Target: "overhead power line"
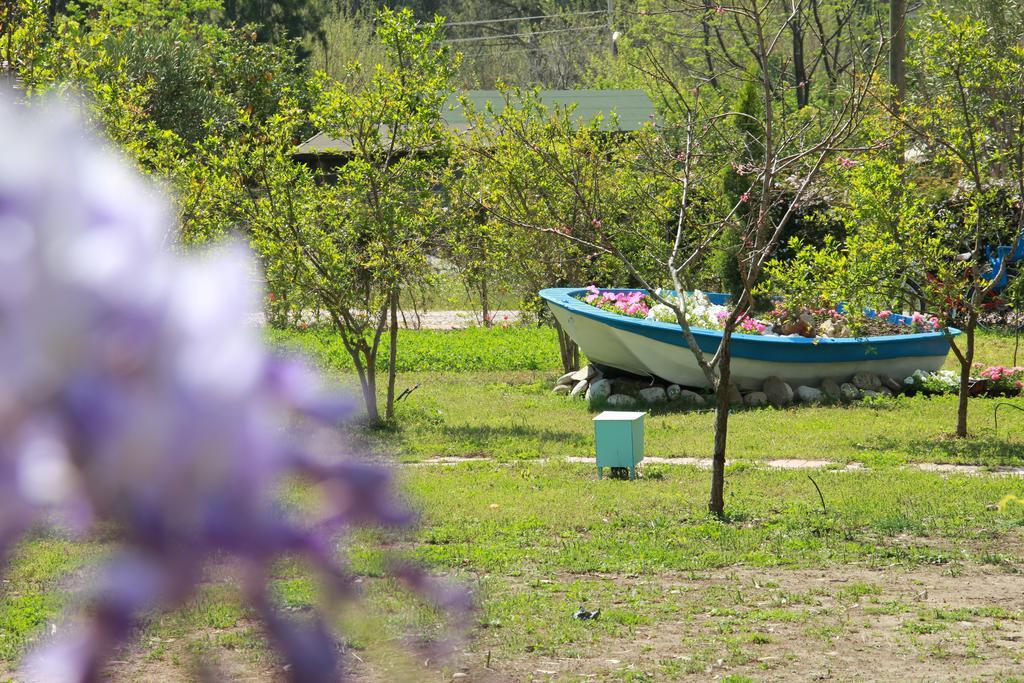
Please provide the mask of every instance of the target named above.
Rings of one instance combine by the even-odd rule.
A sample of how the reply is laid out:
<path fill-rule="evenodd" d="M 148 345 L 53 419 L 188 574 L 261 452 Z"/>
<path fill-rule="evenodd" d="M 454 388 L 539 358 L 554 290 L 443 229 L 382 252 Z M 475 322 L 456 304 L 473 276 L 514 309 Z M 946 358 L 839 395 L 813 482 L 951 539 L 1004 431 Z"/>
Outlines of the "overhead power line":
<path fill-rule="evenodd" d="M 487 36 L 480 36 L 465 38 L 457 38 L 444 40 L 447 43 L 463 43 L 485 41 L 504 38 L 509 38 L 528 37 L 540 35 L 581 31 L 600 29 L 607 30 L 607 25 L 593 25 L 582 27 L 574 27 L 558 29 L 551 29 L 539 31 L 520 32 Z"/>
<path fill-rule="evenodd" d="M 489 19 L 460 21 L 458 22 L 446 22 L 445 27 L 458 26 L 464 26 L 477 25 L 537 20 L 553 18 L 561 18 L 573 16 L 584 16 L 605 13 L 605 10 L 595 10 L 591 11 L 582 11 L 543 15 Z"/>

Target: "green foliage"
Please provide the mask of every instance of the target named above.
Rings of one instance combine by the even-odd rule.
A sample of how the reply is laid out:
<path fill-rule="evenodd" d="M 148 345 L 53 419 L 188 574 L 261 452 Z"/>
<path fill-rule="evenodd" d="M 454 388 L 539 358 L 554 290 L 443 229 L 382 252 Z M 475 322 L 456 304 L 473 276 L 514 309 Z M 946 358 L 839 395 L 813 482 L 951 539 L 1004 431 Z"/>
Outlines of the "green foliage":
<path fill-rule="evenodd" d="M 397 337 L 402 350 L 398 358 L 397 368 L 399 372 L 450 372 L 554 370 L 561 368 L 555 331 L 549 327 L 496 326 L 492 328 L 474 327 L 458 330 L 401 330 Z M 354 370 L 352 360 L 338 336 L 327 329 L 301 332 L 285 330 L 273 330 L 269 332 L 271 341 L 289 348 L 298 348 L 309 354 L 326 367 L 347 372 Z M 386 356 L 378 356 L 378 370 L 386 370 Z M 389 341 L 384 340 L 382 350 L 386 350 Z"/>
<path fill-rule="evenodd" d="M 742 81 L 730 120 L 743 151 L 722 173 L 723 202 L 727 205 L 726 212 L 735 207 L 739 217 L 745 217 L 755 203 L 753 186 L 757 180 L 750 175 L 763 158 L 764 146 L 762 139 L 764 132 L 761 126 L 762 106 L 757 83 L 752 76 Z M 721 282 L 722 290 L 736 297 L 742 292 L 743 285 L 740 273 L 739 257 L 742 250 L 743 237 L 740 225 L 731 222 L 723 231 L 711 260 L 717 279 Z"/>
<path fill-rule="evenodd" d="M 15 74 L 31 98 L 51 91 L 76 93 L 83 98 L 83 113 L 106 135 L 123 148 L 143 171 L 164 175 L 174 183 L 193 162 L 187 157 L 193 146 L 210 136 L 229 137 L 237 132 L 236 123 L 240 110 L 255 121 L 266 121 L 280 108 L 285 94 L 304 97 L 301 74 L 291 46 L 256 45 L 248 33 L 237 29 L 222 29 L 193 18 L 201 5 L 167 6 L 144 3 L 110 3 L 91 12 L 86 20 L 74 14 L 57 16 L 51 26 L 41 10 L 27 11 L 39 4 L 26 1 L 15 45 Z M 145 22 L 146 30 L 139 30 L 136 22 Z"/>
<path fill-rule="evenodd" d="M 767 278 L 761 287 L 761 292 L 784 296 L 792 307 L 830 308 L 840 303 L 846 304 L 850 322 L 855 330 L 865 308 L 880 310 L 915 310 L 921 307 L 920 294 L 940 285 L 930 277 L 939 267 L 953 283 L 964 278 L 966 265 L 955 260 L 955 242 L 946 224 L 932 220 L 928 207 L 906 169 L 879 156 L 861 162 L 839 174 L 847 189 L 846 202 L 833 210 L 833 215 L 844 224 L 848 236 L 843 244 L 830 237 L 818 248 L 795 239 L 791 242 L 790 249 L 796 256 L 790 260 L 776 259 L 766 267 Z"/>
<path fill-rule="evenodd" d="M 252 25 L 255 38 L 262 42 L 280 42 L 287 39 L 300 39 L 307 36 L 321 37 L 321 26 L 329 7 L 327 0 L 223 0 L 223 18 L 236 25 Z"/>
<path fill-rule="evenodd" d="M 653 254 L 664 242 L 664 227 L 673 215 L 663 179 L 644 170 L 641 151 L 653 132 L 641 131 L 628 140 L 607 131 L 616 122 L 600 120 L 581 122 L 570 107 L 547 108 L 533 92 L 505 91 L 506 105 L 500 112 L 470 112 L 474 130 L 460 161 L 463 170 L 456 192 L 479 212 L 466 227 L 468 238 L 484 243 L 487 260 L 511 275 L 525 305 L 542 316 L 545 311 L 535 293 L 545 287 L 596 284 L 607 286 L 625 286 L 658 273 Z M 577 352 L 567 337 L 563 337 L 563 363 L 566 370 L 575 366 Z M 604 248 L 609 239 L 635 266 L 631 273 L 616 254 Z"/>
<path fill-rule="evenodd" d="M 565 286 L 583 283 L 625 284 L 629 277 L 620 261 L 595 247 L 607 235 L 618 235 L 621 248 L 635 258 L 639 270 L 650 275 L 653 264 L 646 252 L 645 239 L 660 241 L 661 226 L 672 217 L 664 195 L 665 188 L 637 163 L 638 151 L 646 134 L 642 132 L 631 142 L 605 132 L 611 123 L 598 119 L 583 124 L 568 107 L 547 108 L 532 92 L 510 91 L 504 94 L 508 103 L 499 115 L 477 112 L 474 127 L 480 132 L 470 143 L 465 161 L 465 191 L 484 209 L 497 241 L 504 242 L 502 257 L 508 266 L 519 269 L 528 294 L 543 286 Z"/>
<path fill-rule="evenodd" d="M 238 122 L 242 132 L 236 144 L 213 138 L 203 145 L 201 167 L 207 171 L 192 180 L 220 226 L 244 226 L 251 243 L 263 259 L 278 315 L 300 316 L 309 306 L 326 312 L 357 368 L 371 421 L 377 421 L 376 372 L 382 337 L 396 311 L 402 290 L 430 277 L 428 257 L 438 244 L 443 215 L 438 185 L 443 182 L 450 140 L 439 114 L 457 64 L 447 47 L 437 43 L 441 22 L 417 27 L 408 11 L 385 11 L 378 16 L 377 35 L 388 54 L 387 66 L 350 64 L 343 82 L 333 82 L 321 74 L 313 83 L 314 107 L 308 118 L 293 95 L 279 112 L 263 123 L 243 111 Z M 288 151 L 308 121 L 347 148 L 346 160 L 329 178 L 293 162 Z M 189 229 L 201 238 L 216 236 L 218 226 L 205 219 Z M 390 419 L 393 406 L 390 390 L 383 413 Z M 389 388 L 393 386 L 393 372 L 388 371 Z M 388 352 L 397 354 L 397 343 Z"/>

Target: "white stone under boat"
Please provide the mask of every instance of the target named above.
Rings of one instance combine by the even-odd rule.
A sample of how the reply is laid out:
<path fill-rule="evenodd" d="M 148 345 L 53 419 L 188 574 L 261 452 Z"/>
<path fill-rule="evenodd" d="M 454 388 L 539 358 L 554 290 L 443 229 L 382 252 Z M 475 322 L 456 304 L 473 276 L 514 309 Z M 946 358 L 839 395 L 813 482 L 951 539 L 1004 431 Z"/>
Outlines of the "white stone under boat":
<path fill-rule="evenodd" d="M 777 376 L 793 386 L 803 385 L 816 386 L 826 377 L 842 383 L 861 371 L 890 376 L 899 381 L 919 370 L 932 372 L 941 369 L 949 352 L 949 345 L 942 331 L 899 335 L 847 338 L 769 336 L 734 333 L 731 344 L 732 378 L 741 390 L 759 390 L 767 377 Z M 591 362 L 643 376 L 651 376 L 684 386 L 704 387 L 708 385 L 684 339 L 679 325 L 611 313 L 590 305 L 580 298 L 589 293 L 584 288 L 551 288 L 539 292 L 560 324 Z M 714 353 L 721 339 L 721 331 L 691 328 L 699 346 L 705 352 Z M 724 304 L 728 295 L 709 293 L 711 303 Z M 908 318 L 893 315 L 893 322 L 908 323 Z M 602 290 L 622 293 L 636 291 L 629 289 Z M 951 328 L 950 332 L 956 336 L 960 331 Z"/>

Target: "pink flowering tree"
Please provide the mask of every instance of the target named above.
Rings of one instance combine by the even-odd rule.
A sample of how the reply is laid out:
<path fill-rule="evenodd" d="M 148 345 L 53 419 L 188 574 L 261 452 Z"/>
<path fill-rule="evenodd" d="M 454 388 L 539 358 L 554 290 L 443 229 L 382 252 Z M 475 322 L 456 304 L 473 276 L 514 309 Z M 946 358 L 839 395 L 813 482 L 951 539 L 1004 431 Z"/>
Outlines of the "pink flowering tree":
<path fill-rule="evenodd" d="M 186 257 L 168 243 L 174 233 L 168 206 L 121 161 L 83 134 L 82 126 L 64 111 L 38 105 L 31 110 L 0 102 L 0 304 L 0 556 L 4 559 L 30 529 L 52 522 L 83 533 L 99 528 L 114 536 L 111 552 L 93 584 L 90 607 L 75 628 L 29 658 L 19 679 L 51 683 L 99 681 L 110 654 L 133 637 L 140 620 L 158 611 L 172 609 L 195 594 L 210 567 L 226 565 L 238 570 L 240 594 L 262 621 L 268 637 L 286 661 L 289 680 L 327 683 L 339 680 L 338 644 L 327 623 L 331 607 L 353 595 L 357 585 L 339 558 L 338 537 L 362 525 L 407 525 L 413 518 L 393 489 L 388 471 L 352 457 L 335 427 L 352 413 L 352 403 L 301 361 L 269 355 L 254 317 L 262 306 L 258 271 L 246 248 L 233 242 L 201 255 Z M 275 563 L 284 556 L 303 559 L 322 580 L 325 599 L 307 618 L 293 619 L 277 609 L 269 586 Z M 465 595 L 439 587 L 415 568 L 395 566 L 396 575 L 446 608 L 463 608 Z M 283 481 L 306 480 L 319 501 L 316 516 L 283 510 L 278 497 Z"/>

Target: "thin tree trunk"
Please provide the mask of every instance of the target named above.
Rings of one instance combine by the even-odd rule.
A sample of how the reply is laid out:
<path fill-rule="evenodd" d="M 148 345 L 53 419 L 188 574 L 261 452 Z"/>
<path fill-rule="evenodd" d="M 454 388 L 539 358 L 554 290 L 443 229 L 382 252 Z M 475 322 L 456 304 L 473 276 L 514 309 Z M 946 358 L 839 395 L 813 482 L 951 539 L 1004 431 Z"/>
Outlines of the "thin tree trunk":
<path fill-rule="evenodd" d="M 367 420 L 370 426 L 375 427 L 382 425 L 377 403 L 376 384 L 375 354 L 367 354 L 366 381 L 362 384 L 362 388 L 367 414 Z"/>
<path fill-rule="evenodd" d="M 906 46 L 906 32 L 905 28 L 906 16 L 906 0 L 890 0 L 889 7 L 889 29 L 890 33 L 889 72 L 890 84 L 893 88 L 894 108 L 898 113 L 901 103 L 905 100 L 906 86 L 905 66 Z"/>
<path fill-rule="evenodd" d="M 719 374 L 718 385 L 716 389 L 716 403 L 714 445 L 712 461 L 712 480 L 708 508 L 710 512 L 720 518 L 724 516 L 724 485 L 728 422 L 731 407 L 729 401 L 729 389 L 731 372 L 730 363 L 731 359 L 728 345 L 723 349 L 721 358 L 719 362 Z"/>
<path fill-rule="evenodd" d="M 480 294 L 480 300 L 482 317 L 485 327 L 492 327 L 492 316 L 490 312 L 489 294 L 486 276 L 481 277 L 479 290 Z"/>
<path fill-rule="evenodd" d="M 390 305 L 388 374 L 388 383 L 385 410 L 385 420 L 391 420 L 394 416 L 394 405 L 397 361 L 398 331 L 398 318 L 397 314 L 399 301 L 398 288 L 396 287 L 392 290 Z"/>
<path fill-rule="evenodd" d="M 711 47 L 711 28 L 707 17 L 709 12 L 713 10 L 710 0 L 705 0 L 704 7 L 704 15 L 701 21 L 703 37 L 703 53 L 709 81 L 712 86 L 717 90 L 719 89 L 719 84 L 715 70 Z"/>
<path fill-rule="evenodd" d="M 794 82 L 797 108 L 801 109 L 809 105 L 809 90 L 810 86 L 809 79 L 806 69 L 804 43 L 804 35 L 802 21 L 802 12 L 798 11 L 791 22 L 792 46 L 794 69 Z"/>
<path fill-rule="evenodd" d="M 964 330 L 967 342 L 963 358 L 961 362 L 960 387 L 958 401 L 956 435 L 960 439 L 968 436 L 968 405 L 970 385 L 970 377 L 975 351 L 975 334 L 977 323 L 976 312 L 969 312 L 966 329 Z"/>
<path fill-rule="evenodd" d="M 577 345 L 561 327 L 557 322 L 555 323 L 558 337 L 561 359 L 563 367 L 563 372 L 569 372 L 579 369 L 579 350 Z"/>

